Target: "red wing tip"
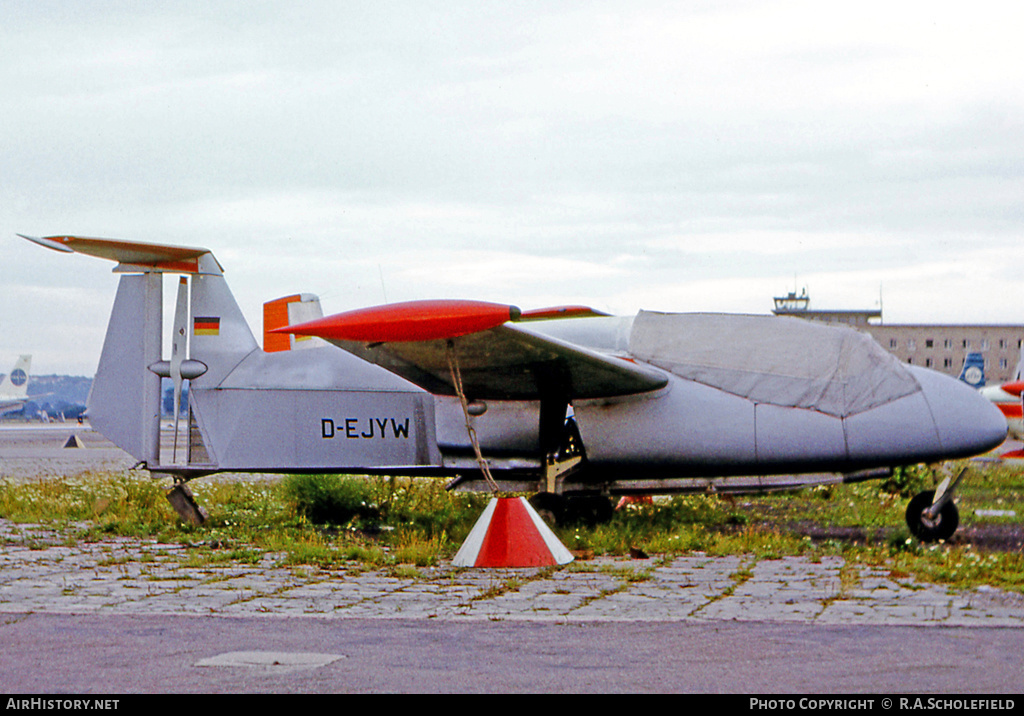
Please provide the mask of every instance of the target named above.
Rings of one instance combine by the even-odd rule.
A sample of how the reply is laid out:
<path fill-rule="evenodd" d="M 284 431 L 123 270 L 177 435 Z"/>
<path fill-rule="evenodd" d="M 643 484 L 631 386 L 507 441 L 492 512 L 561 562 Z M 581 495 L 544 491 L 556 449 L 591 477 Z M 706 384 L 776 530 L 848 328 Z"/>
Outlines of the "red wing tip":
<path fill-rule="evenodd" d="M 1003 391 L 1012 395 L 1020 396 L 1024 390 L 1024 381 L 1014 381 L 1000 386 Z"/>
<path fill-rule="evenodd" d="M 560 306 L 537 309 L 522 312 L 520 317 L 512 320 L 524 321 L 547 320 L 566 318 L 595 317 L 610 315 L 585 306 L 575 306 Z"/>

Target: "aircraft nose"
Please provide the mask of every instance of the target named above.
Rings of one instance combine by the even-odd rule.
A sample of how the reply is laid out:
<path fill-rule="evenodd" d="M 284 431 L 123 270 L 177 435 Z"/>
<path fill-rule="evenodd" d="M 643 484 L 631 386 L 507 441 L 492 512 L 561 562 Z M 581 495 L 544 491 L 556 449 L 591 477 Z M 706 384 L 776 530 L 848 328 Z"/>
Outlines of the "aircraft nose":
<path fill-rule="evenodd" d="M 928 369 L 908 366 L 922 387 L 942 449 L 951 457 L 967 457 L 980 454 L 996 448 L 1005 441 L 1008 427 L 1005 417 L 997 407 L 975 389 L 960 381 Z"/>

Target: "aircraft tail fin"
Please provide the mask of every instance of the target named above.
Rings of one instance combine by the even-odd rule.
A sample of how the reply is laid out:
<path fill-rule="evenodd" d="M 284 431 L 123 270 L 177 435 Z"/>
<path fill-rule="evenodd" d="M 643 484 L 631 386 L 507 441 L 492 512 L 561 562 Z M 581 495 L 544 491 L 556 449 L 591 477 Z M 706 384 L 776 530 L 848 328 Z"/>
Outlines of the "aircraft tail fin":
<path fill-rule="evenodd" d="M 31 363 L 31 355 L 21 355 L 10 372 L 0 382 L 0 394 L 7 398 L 11 398 L 15 399 L 27 397 L 27 391 L 28 379 Z"/>
<path fill-rule="evenodd" d="M 326 344 L 323 340 L 315 337 L 273 332 L 276 329 L 323 318 L 323 313 L 318 296 L 311 294 L 295 294 L 264 303 L 263 310 L 264 334 L 264 352 L 275 352 L 307 348 Z"/>
<path fill-rule="evenodd" d="M 962 370 L 959 376 L 960 380 L 975 388 L 981 388 L 986 385 L 984 357 L 982 353 L 978 352 L 971 352 L 966 355 Z"/>
<path fill-rule="evenodd" d="M 121 275 L 100 359 L 87 404 L 90 421 L 103 435 L 150 468 L 163 467 L 160 453 L 161 383 L 164 378 L 172 379 L 177 403 L 185 380 L 196 387 L 218 386 L 244 358 L 259 347 L 224 278 L 222 269 L 210 251 L 196 247 L 171 246 L 107 239 L 93 239 L 67 236 L 38 238 L 22 236 L 45 247 L 67 253 L 76 252 L 117 261 L 114 271 Z M 181 274 L 174 322 L 170 360 L 163 359 L 163 273 Z"/>

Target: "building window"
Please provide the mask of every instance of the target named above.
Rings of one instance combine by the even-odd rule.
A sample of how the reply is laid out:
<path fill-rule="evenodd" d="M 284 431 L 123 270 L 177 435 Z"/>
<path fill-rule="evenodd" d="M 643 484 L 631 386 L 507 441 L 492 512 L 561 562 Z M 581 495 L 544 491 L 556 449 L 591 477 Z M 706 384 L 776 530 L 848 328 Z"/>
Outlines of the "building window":
<path fill-rule="evenodd" d="M 934 343 L 933 339 L 926 339 L 925 344 L 926 348 L 930 349 L 934 347 Z"/>
<path fill-rule="evenodd" d="M 971 341 L 968 339 L 963 339 L 962 343 L 962 347 L 966 349 L 970 348 L 971 346 Z"/>
<path fill-rule="evenodd" d="M 944 348 L 947 349 L 952 349 L 953 345 L 953 341 L 952 340 L 948 338 L 944 340 Z"/>
<path fill-rule="evenodd" d="M 925 367 L 930 368 L 932 367 L 932 359 L 930 358 L 926 358 L 925 361 Z"/>
<path fill-rule="evenodd" d="M 907 343 L 908 351 L 912 351 L 916 350 L 916 339 L 910 338 L 912 339 L 908 339 Z"/>
<path fill-rule="evenodd" d="M 947 369 L 952 367 L 952 360 L 949 358 L 945 358 L 943 362 L 943 367 Z"/>
<path fill-rule="evenodd" d="M 891 338 L 889 342 L 890 348 L 891 349 L 897 349 L 898 347 L 898 340 L 894 338 Z"/>

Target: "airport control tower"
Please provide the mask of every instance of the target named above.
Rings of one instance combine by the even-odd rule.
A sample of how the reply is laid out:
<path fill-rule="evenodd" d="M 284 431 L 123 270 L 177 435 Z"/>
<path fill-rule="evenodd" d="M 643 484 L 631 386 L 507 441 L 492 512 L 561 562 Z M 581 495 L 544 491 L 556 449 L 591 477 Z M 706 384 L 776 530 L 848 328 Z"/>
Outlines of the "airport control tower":
<path fill-rule="evenodd" d="M 775 297 L 773 315 L 801 318 L 834 325 L 839 324 L 868 333 L 883 347 L 903 362 L 937 370 L 953 377 L 958 376 L 968 353 L 980 353 L 984 360 L 985 381 L 998 383 L 1016 379 L 1018 363 L 1023 363 L 1024 325 L 986 324 L 976 325 L 954 324 L 882 324 L 882 308 L 851 310 L 811 310 L 809 292 L 804 288 L 799 292 L 789 292 L 786 296 Z"/>
<path fill-rule="evenodd" d="M 857 327 L 867 327 L 873 319 L 881 320 L 882 314 L 881 308 L 875 309 L 841 310 L 810 310 L 810 298 L 806 288 L 803 288 L 799 295 L 795 292 L 790 292 L 785 296 L 774 298 L 774 305 L 773 314 L 780 316 L 789 316 L 827 323 L 837 323 Z"/>

